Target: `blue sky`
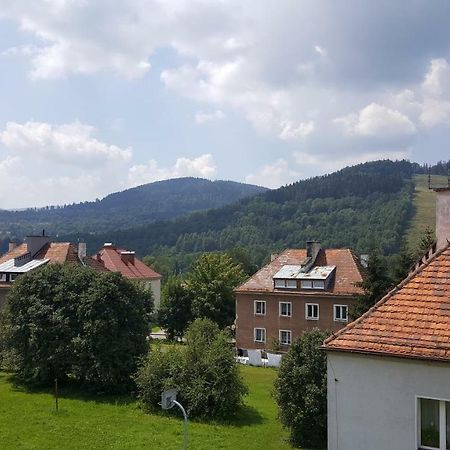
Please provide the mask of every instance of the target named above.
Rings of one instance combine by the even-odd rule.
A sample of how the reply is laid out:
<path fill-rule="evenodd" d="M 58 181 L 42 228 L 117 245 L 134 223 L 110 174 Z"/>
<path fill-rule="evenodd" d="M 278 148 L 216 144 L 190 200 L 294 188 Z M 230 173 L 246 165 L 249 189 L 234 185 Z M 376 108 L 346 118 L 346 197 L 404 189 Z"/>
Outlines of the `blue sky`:
<path fill-rule="evenodd" d="M 285 0 L 281 1 L 173 0 L 62 0 L 0 1 L 0 208 L 67 203 L 95 199 L 114 191 L 162 179 L 184 176 L 229 179 L 275 187 L 309 176 L 329 172 L 357 162 L 381 158 L 408 158 L 422 163 L 450 158 L 447 146 L 450 135 L 450 7 L 449 1 L 371 1 L 367 0 L 321 1 Z"/>

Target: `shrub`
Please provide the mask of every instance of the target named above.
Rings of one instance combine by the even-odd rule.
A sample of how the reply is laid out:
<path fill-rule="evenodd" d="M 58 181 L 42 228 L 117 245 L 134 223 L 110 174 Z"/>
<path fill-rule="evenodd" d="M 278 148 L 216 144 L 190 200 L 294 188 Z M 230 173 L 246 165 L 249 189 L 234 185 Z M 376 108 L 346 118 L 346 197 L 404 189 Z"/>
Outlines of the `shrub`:
<path fill-rule="evenodd" d="M 138 372 L 136 379 L 139 398 L 146 409 L 157 409 L 162 391 L 169 388 L 176 388 L 179 392 L 178 396 L 190 417 L 203 418 L 225 419 L 235 414 L 241 403 L 246 390 L 240 376 L 233 352 L 228 342 L 228 335 L 224 332 L 220 332 L 218 326 L 207 319 L 198 319 L 189 327 L 186 337 L 186 346 L 180 347 L 169 347 L 165 351 L 153 346 Z"/>
<path fill-rule="evenodd" d="M 63 380 L 69 377 L 78 381 L 91 390 L 102 391 L 127 391 L 131 385 L 131 375 L 135 372 L 138 360 L 147 350 L 146 338 L 148 327 L 148 318 L 151 308 L 146 293 L 117 273 L 98 273 L 89 268 L 54 264 L 21 276 L 16 281 L 8 297 L 6 309 L 6 331 L 8 338 L 7 349 L 18 355 L 17 376 L 29 384 L 48 385 L 56 378 Z"/>
<path fill-rule="evenodd" d="M 304 333 L 301 338 L 294 341 L 289 352 L 283 358 L 275 384 L 275 396 L 279 409 L 279 416 L 283 425 L 289 429 L 291 443 L 298 447 L 325 448 L 327 441 L 327 374 L 326 355 L 320 348 L 329 333 L 318 330 L 313 330 Z"/>

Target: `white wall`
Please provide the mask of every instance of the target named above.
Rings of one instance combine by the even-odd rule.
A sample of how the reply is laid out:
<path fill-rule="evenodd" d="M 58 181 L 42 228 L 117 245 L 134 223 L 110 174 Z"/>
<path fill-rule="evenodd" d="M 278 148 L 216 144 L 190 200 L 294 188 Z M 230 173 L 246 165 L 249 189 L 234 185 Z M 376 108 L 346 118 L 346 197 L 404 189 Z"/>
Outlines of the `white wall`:
<path fill-rule="evenodd" d="M 150 280 L 150 286 L 153 294 L 154 304 L 154 311 L 158 310 L 159 308 L 161 297 L 161 280 L 159 279 L 157 280 Z"/>
<path fill-rule="evenodd" d="M 450 399 L 450 363 L 427 362 L 400 358 L 378 357 L 367 356 L 348 353 L 328 352 L 328 450 L 417 450 L 416 441 L 417 434 L 416 423 L 416 396 L 445 399 Z"/>

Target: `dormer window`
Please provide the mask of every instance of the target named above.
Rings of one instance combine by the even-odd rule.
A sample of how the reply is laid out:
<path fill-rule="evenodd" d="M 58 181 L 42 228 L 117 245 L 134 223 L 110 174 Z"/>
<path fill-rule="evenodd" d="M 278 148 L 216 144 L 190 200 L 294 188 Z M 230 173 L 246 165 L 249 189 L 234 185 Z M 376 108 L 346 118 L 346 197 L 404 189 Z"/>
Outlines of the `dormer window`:
<path fill-rule="evenodd" d="M 304 289 L 325 289 L 325 284 L 324 280 L 301 280 L 301 288 Z"/>
<path fill-rule="evenodd" d="M 17 274 L 11 273 L 9 277 L 10 282 L 14 282 L 16 279 L 17 278 Z"/>
<path fill-rule="evenodd" d="M 274 283 L 275 288 L 288 289 L 297 289 L 297 281 L 294 279 L 276 279 L 275 278 Z"/>
<path fill-rule="evenodd" d="M 6 273 L 0 273 L 0 282 L 5 282 L 7 281 L 6 277 Z"/>

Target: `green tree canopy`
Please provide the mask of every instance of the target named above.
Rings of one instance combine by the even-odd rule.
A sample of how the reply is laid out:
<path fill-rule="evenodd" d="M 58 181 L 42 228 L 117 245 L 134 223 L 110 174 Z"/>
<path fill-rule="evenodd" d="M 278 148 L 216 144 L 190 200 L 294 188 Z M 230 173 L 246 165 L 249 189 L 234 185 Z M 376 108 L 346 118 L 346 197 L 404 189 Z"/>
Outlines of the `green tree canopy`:
<path fill-rule="evenodd" d="M 304 333 L 302 337 L 293 342 L 290 350 L 283 358 L 275 384 L 275 396 L 279 409 L 279 414 L 282 424 L 289 429 L 291 442 L 297 447 L 318 448 L 326 448 L 327 436 L 327 372 L 326 353 L 319 349 L 329 333 L 315 329 Z"/>
<path fill-rule="evenodd" d="M 17 375 L 26 382 L 48 386 L 56 378 L 62 380 L 71 376 L 89 389 L 99 391 L 121 391 L 130 388 L 130 375 L 136 371 L 138 358 L 144 354 L 147 347 L 146 338 L 152 302 L 147 293 L 117 273 L 100 273 L 86 267 L 54 264 L 24 275 L 17 279 L 8 297 L 5 313 L 5 321 L 8 332 L 7 348 L 18 356 Z"/>
<path fill-rule="evenodd" d="M 177 338 L 182 338 L 186 329 L 192 320 L 191 299 L 188 293 L 182 278 L 178 276 L 171 276 L 166 282 L 163 287 L 162 292 L 161 304 L 158 310 L 158 316 L 157 320 L 159 325 L 165 330 L 168 339 L 173 340 Z"/>
<path fill-rule="evenodd" d="M 194 318 L 209 318 L 223 328 L 232 324 L 235 318 L 235 299 L 233 289 L 245 280 L 245 275 L 240 266 L 234 264 L 230 257 L 224 254 L 216 253 L 209 253 L 201 256 L 194 264 L 186 282 L 187 289 L 192 300 L 192 312 Z"/>

